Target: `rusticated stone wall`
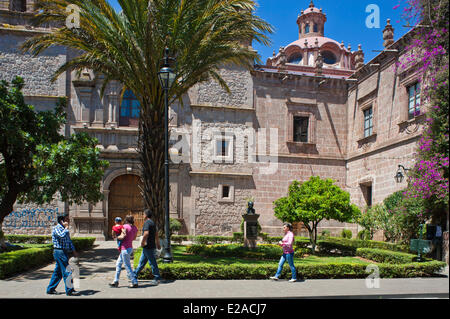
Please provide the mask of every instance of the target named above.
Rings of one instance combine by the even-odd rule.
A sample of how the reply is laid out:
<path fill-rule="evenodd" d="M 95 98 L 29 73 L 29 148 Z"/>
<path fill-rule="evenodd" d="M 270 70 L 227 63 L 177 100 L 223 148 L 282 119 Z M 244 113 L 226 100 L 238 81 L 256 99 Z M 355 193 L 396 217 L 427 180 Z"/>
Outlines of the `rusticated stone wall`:
<path fill-rule="evenodd" d="M 66 49 L 59 47 L 50 48 L 37 57 L 33 57 L 29 54 L 23 54 L 20 49 L 20 46 L 31 34 L 22 31 L 8 33 L 4 30 L 0 30 L 0 71 L 1 79 L 9 82 L 17 76 L 23 77 L 25 84 L 23 91 L 25 96 L 66 96 L 65 77 L 63 74 L 56 82 L 51 82 L 50 80 L 54 73 L 66 60 Z"/>

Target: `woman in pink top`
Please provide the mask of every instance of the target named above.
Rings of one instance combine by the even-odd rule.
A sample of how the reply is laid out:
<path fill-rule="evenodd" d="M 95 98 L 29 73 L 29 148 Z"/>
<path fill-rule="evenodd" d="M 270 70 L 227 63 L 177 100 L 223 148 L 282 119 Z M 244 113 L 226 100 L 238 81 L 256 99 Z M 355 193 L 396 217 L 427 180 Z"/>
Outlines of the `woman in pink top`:
<path fill-rule="evenodd" d="M 121 248 L 121 252 L 117 260 L 116 265 L 116 272 L 114 281 L 109 285 L 112 287 L 118 287 L 122 264 L 125 264 L 125 268 L 127 272 L 128 277 L 131 282 L 130 288 L 134 288 L 138 287 L 138 283 L 137 278 L 132 268 L 131 263 L 131 255 L 133 251 L 132 243 L 136 238 L 138 230 L 134 224 L 134 217 L 130 215 L 125 217 L 125 224 L 123 227 L 122 234 L 117 238 L 122 240 Z"/>
<path fill-rule="evenodd" d="M 278 280 L 281 274 L 284 264 L 287 260 L 291 269 L 292 275 L 290 282 L 294 282 L 297 280 L 296 269 L 293 262 L 294 254 L 293 246 L 294 240 L 294 235 L 292 231 L 293 229 L 292 225 L 288 223 L 283 225 L 283 230 L 285 234 L 284 238 L 277 244 L 283 248 L 283 254 L 280 260 L 278 268 L 276 275 L 269 278 L 273 280 Z"/>

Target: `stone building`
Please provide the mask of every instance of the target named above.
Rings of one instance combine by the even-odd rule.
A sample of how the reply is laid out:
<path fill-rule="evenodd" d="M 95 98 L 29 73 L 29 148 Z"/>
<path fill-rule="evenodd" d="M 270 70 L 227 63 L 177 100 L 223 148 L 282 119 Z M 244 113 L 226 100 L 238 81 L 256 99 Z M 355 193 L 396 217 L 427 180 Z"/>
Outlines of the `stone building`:
<path fill-rule="evenodd" d="M 238 230 L 249 199 L 253 199 L 264 232 L 280 234 L 280 222 L 273 215 L 273 201 L 287 194 L 288 187 L 293 180 L 304 181 L 315 175 L 336 180 L 339 186 L 350 192 L 352 201 L 362 208 L 380 202 L 391 193 L 406 188 L 406 181 L 400 184 L 393 179 L 399 165 L 412 167 L 414 149 L 422 131 L 426 107 L 420 103 L 420 88 L 415 70 L 396 70 L 395 63 L 405 55 L 405 45 L 409 38 L 408 34 L 394 42 L 394 31 L 389 22 L 378 40 L 386 49 L 365 65 L 362 47 L 355 50 L 325 36 L 326 14 L 312 2 L 298 17 L 299 38 L 267 59 L 266 65 L 256 65 L 251 72 L 234 66 L 224 66 L 221 72 L 233 93 L 227 95 L 216 82 L 201 83 L 192 88 L 183 100 L 183 105 L 172 104 L 170 111 L 171 143 L 172 147 L 170 216 L 183 222 L 183 232 L 193 234 L 228 235 Z M 40 33 L 51 32 L 51 28 L 35 28 L 30 25 L 33 1 L 12 1 L 0 0 L 0 73 L 2 79 L 10 80 L 17 75 L 24 76 L 26 101 L 41 110 L 53 107 L 58 96 L 68 96 L 70 102 L 68 121 L 63 133 L 87 132 L 98 139 L 102 157 L 111 163 L 101 184 L 105 199 L 101 203 L 69 207 L 57 201 L 48 208 L 70 213 L 74 232 L 81 236 L 95 236 L 100 239 L 107 238 L 114 217 L 131 212 L 141 221 L 143 205 L 139 192 L 139 162 L 136 148 L 137 144 L 139 107 L 131 91 L 120 100 L 121 83 L 111 83 L 102 98 L 99 94 L 103 79 L 101 75 L 85 69 L 80 76 L 65 74 L 52 84 L 48 81 L 58 66 L 73 57 L 73 52 L 65 48 L 52 48 L 34 59 L 17 48 L 26 38 Z M 324 220 L 319 227 L 338 235 L 343 228 L 351 229 L 355 238 L 359 229 L 357 225 Z M 28 228 L 21 228 L 20 219 L 13 228 L 6 220 L 3 228 L 7 232 L 30 232 Z M 48 228 L 33 229 L 38 232 L 48 232 Z M 300 227 L 297 232 L 306 235 Z"/>

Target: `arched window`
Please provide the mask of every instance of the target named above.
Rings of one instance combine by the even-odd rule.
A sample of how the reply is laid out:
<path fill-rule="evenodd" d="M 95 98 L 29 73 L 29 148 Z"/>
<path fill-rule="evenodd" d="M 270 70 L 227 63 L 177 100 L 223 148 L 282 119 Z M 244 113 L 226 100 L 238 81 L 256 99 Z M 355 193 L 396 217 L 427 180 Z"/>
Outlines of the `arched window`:
<path fill-rule="evenodd" d="M 120 113 L 119 126 L 136 126 L 138 125 L 140 110 L 140 104 L 136 97 L 132 91 L 127 89 L 124 93 L 121 103 L 120 108 Z"/>
<path fill-rule="evenodd" d="M 314 24 L 313 30 L 314 32 L 318 32 L 318 25 L 316 24 Z"/>
<path fill-rule="evenodd" d="M 308 24 L 306 24 L 305 29 L 305 34 L 308 34 L 310 31 L 310 25 Z"/>
<path fill-rule="evenodd" d="M 336 58 L 335 54 L 330 51 L 325 51 L 321 53 L 323 58 L 324 63 L 331 65 L 335 64 L 337 62 L 337 58 Z"/>
<path fill-rule="evenodd" d="M 303 57 L 301 53 L 295 53 L 289 57 L 288 62 L 289 63 L 296 64 L 300 64 L 300 63 L 303 59 Z"/>

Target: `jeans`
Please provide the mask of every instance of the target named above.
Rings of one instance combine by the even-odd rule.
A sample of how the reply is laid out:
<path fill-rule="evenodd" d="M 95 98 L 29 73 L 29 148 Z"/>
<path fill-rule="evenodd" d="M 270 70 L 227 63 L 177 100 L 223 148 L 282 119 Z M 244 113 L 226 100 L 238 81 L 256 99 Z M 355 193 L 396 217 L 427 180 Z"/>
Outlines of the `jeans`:
<path fill-rule="evenodd" d="M 275 277 L 279 278 L 281 274 L 285 261 L 287 260 L 291 269 L 292 275 L 292 279 L 296 280 L 297 279 L 296 270 L 293 259 L 294 257 L 294 253 L 289 253 L 291 254 L 283 254 L 280 260 L 277 272 L 275 276 Z"/>
<path fill-rule="evenodd" d="M 125 268 L 127 272 L 128 279 L 134 284 L 138 284 L 137 278 L 134 273 L 132 269 L 131 262 L 131 255 L 133 251 L 133 248 L 127 248 L 129 249 L 124 250 L 126 249 L 121 250 L 119 257 L 117 260 L 116 265 L 116 272 L 114 282 L 119 282 L 120 275 L 122 266 L 122 264 L 125 264 Z"/>
<path fill-rule="evenodd" d="M 157 264 L 156 255 L 156 249 L 153 249 L 143 248 L 138 267 L 135 269 L 135 273 L 136 277 L 139 275 L 140 271 L 144 268 L 148 261 L 150 264 L 153 276 L 154 275 L 154 280 L 160 280 L 160 276 L 159 269 Z"/>
<path fill-rule="evenodd" d="M 53 253 L 54 259 L 56 262 L 55 268 L 53 273 L 49 284 L 47 288 L 47 292 L 55 291 L 62 278 L 64 280 L 65 286 L 65 291 L 67 295 L 75 289 L 67 286 L 67 279 L 71 273 L 65 270 L 69 263 L 69 259 L 67 253 L 63 250 L 58 249 L 54 249 Z"/>

